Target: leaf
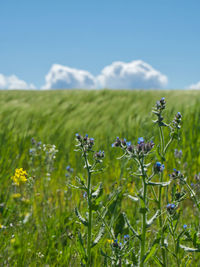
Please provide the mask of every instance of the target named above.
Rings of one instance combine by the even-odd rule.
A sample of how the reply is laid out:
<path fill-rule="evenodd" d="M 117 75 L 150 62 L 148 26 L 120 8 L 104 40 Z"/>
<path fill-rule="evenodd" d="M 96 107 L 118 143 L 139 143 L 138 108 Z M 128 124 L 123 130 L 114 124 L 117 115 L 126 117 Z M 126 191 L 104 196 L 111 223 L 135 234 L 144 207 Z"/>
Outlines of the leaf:
<path fill-rule="evenodd" d="M 88 224 L 87 220 L 82 217 L 77 207 L 75 209 L 75 213 L 79 220 L 83 225 L 88 226 Z"/>
<path fill-rule="evenodd" d="M 181 245 L 180 246 L 181 248 L 188 252 L 200 252 L 200 248 L 192 248 Z"/>
<path fill-rule="evenodd" d="M 162 267 L 163 265 L 162 261 L 156 256 L 154 256 L 153 259 L 158 265 Z"/>
<path fill-rule="evenodd" d="M 87 188 L 85 184 L 85 180 L 81 174 L 80 173 L 79 177 L 77 176 L 75 177 L 77 182 L 79 183 L 79 185 L 85 189 L 87 189 Z"/>
<path fill-rule="evenodd" d="M 148 185 L 157 186 L 165 187 L 169 185 L 171 182 L 172 181 L 167 181 L 169 182 L 149 182 L 147 183 Z"/>
<path fill-rule="evenodd" d="M 98 187 L 96 191 L 92 193 L 92 198 L 98 199 L 96 198 L 98 198 L 102 195 L 103 191 L 103 189 L 102 182 L 101 182 Z"/>
<path fill-rule="evenodd" d="M 91 247 L 93 247 L 98 244 L 101 239 L 103 236 L 105 232 L 105 225 L 103 224 L 99 231 L 99 232 L 93 243 Z"/>
<path fill-rule="evenodd" d="M 155 239 L 151 246 L 149 250 L 146 254 L 145 256 L 144 263 L 148 261 L 155 253 L 158 246 L 161 238 L 159 237 Z"/>
<path fill-rule="evenodd" d="M 130 198 L 132 201 L 137 202 L 139 199 L 130 195 L 127 195 L 129 199 Z"/>
<path fill-rule="evenodd" d="M 146 222 L 146 226 L 149 227 L 150 227 L 159 215 L 160 214 L 160 210 L 157 210 L 155 214 L 153 215 L 151 219 Z"/>
<path fill-rule="evenodd" d="M 124 219 L 127 224 L 129 228 L 135 236 L 136 236 L 140 239 L 141 239 L 139 235 L 135 229 L 134 231 L 134 229 L 131 225 L 125 213 L 123 213 Z"/>

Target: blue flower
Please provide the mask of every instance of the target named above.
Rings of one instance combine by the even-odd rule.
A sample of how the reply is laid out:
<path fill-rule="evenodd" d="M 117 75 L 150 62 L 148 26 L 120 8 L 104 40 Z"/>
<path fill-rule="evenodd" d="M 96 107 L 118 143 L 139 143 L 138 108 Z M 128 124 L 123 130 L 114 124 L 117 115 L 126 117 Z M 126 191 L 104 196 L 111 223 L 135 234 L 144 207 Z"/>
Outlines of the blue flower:
<path fill-rule="evenodd" d="M 162 172 L 163 171 L 165 167 L 164 164 L 159 163 L 161 162 L 156 162 L 155 167 L 155 171 L 160 172 Z"/>
<path fill-rule="evenodd" d="M 129 146 L 131 145 L 131 141 L 129 141 L 126 143 L 128 147 Z"/>
<path fill-rule="evenodd" d="M 70 170 L 70 166 L 68 165 L 66 168 L 67 172 L 68 171 Z"/>
<path fill-rule="evenodd" d="M 184 229 L 187 229 L 187 225 L 185 223 L 183 226 Z"/>
<path fill-rule="evenodd" d="M 144 142 L 144 138 L 143 137 L 139 137 L 141 138 L 138 138 L 138 144 L 140 144 Z"/>

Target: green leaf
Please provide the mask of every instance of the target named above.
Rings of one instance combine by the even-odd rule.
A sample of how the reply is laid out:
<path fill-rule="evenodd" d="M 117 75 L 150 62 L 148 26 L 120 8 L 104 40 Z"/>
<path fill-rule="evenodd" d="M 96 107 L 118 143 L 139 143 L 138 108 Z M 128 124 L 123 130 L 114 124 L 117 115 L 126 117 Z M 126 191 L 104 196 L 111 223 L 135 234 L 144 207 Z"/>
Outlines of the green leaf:
<path fill-rule="evenodd" d="M 78 178 L 78 176 L 75 177 L 77 182 L 79 183 L 79 185 L 85 189 L 87 189 L 86 185 L 85 184 L 85 179 L 84 178 L 80 173 Z"/>
<path fill-rule="evenodd" d="M 105 225 L 103 224 L 99 231 L 99 232 L 93 243 L 91 247 L 93 247 L 98 244 L 101 239 L 103 236 L 105 232 Z"/>
<path fill-rule="evenodd" d="M 130 195 L 127 195 L 129 199 L 130 198 L 132 201 L 137 202 L 139 199 Z"/>
<path fill-rule="evenodd" d="M 165 187 L 169 185 L 171 182 L 172 181 L 167 181 L 169 182 L 148 182 L 148 185 L 157 186 Z"/>
<path fill-rule="evenodd" d="M 161 238 L 159 237 L 155 239 L 151 246 L 149 250 L 146 254 L 145 256 L 144 263 L 148 261 L 152 256 L 154 256 L 155 253 L 159 244 Z"/>
<path fill-rule="evenodd" d="M 180 246 L 181 248 L 188 252 L 200 252 L 200 248 L 192 248 L 181 245 Z"/>
<path fill-rule="evenodd" d="M 103 189 L 102 182 L 101 182 L 98 187 L 96 191 L 92 193 L 92 198 L 98 199 L 96 198 L 98 198 L 102 195 L 103 191 Z"/>
<path fill-rule="evenodd" d="M 82 217 L 77 207 L 75 209 L 75 213 L 79 220 L 83 225 L 88 226 L 88 224 L 87 220 Z"/>
<path fill-rule="evenodd" d="M 153 215 L 151 219 L 146 222 L 146 226 L 149 227 L 150 227 L 159 215 L 160 214 L 160 210 L 157 210 L 155 214 Z"/>
<path fill-rule="evenodd" d="M 163 265 L 162 261 L 156 256 L 154 256 L 153 259 L 160 267 L 164 266 Z"/>

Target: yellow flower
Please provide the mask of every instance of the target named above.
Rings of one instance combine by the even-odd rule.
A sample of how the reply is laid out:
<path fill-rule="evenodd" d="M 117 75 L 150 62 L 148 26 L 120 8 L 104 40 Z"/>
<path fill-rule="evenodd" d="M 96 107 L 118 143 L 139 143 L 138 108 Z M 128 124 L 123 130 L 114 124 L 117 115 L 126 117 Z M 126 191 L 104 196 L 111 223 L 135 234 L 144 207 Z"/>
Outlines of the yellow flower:
<path fill-rule="evenodd" d="M 11 244 L 15 243 L 16 239 L 14 238 L 13 238 L 10 240 Z"/>
<path fill-rule="evenodd" d="M 16 194 L 12 194 L 12 196 L 15 200 L 16 199 L 21 197 L 21 194 L 19 193 L 14 193 Z"/>
<path fill-rule="evenodd" d="M 27 172 L 22 169 L 24 168 L 20 168 L 15 170 L 15 175 L 11 177 L 11 178 L 16 186 L 19 186 L 27 181 Z"/>
<path fill-rule="evenodd" d="M 113 240 L 108 239 L 107 242 L 111 244 L 112 242 L 113 244 Z"/>

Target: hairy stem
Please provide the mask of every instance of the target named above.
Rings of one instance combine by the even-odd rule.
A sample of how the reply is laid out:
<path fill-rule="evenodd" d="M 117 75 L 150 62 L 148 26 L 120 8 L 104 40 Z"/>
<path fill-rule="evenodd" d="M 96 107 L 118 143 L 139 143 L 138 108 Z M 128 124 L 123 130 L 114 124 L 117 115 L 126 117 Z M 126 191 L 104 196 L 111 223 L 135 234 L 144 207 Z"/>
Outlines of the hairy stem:
<path fill-rule="evenodd" d="M 164 244 L 164 240 L 163 223 L 163 217 L 161 212 L 162 206 L 162 186 L 160 186 L 159 189 L 158 204 L 158 208 L 160 212 L 159 220 L 159 224 L 161 231 L 161 247 L 163 263 L 163 266 L 166 266 L 166 253 Z M 167 148 L 171 142 L 168 142 L 167 146 L 165 147 L 164 137 L 161 125 L 159 128 L 160 133 L 161 151 L 162 159 L 162 163 L 165 156 L 165 151 L 166 153 Z M 163 180 L 163 173 L 161 173 L 160 176 L 160 181 L 162 184 Z"/>
<path fill-rule="evenodd" d="M 91 266 L 91 246 L 92 228 L 92 211 L 91 194 L 91 176 L 90 167 L 88 161 L 86 152 L 84 152 L 85 165 L 86 165 L 88 175 L 87 186 L 88 205 L 88 214 L 89 212 L 88 220 L 87 243 L 87 265 L 88 267 Z"/>
<path fill-rule="evenodd" d="M 147 186 L 145 178 L 146 178 L 146 174 L 144 168 L 144 158 L 142 158 L 142 163 L 140 160 L 140 165 L 142 173 L 143 189 L 143 194 L 142 199 L 141 201 L 143 202 L 141 206 L 145 208 L 144 209 L 142 212 L 142 235 L 141 240 L 140 257 L 140 267 L 143 267 L 144 265 L 143 261 L 144 259 L 145 254 L 146 236 L 146 218 L 147 200 Z"/>

